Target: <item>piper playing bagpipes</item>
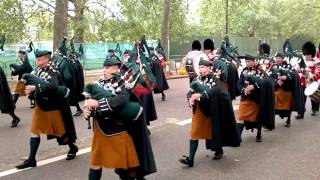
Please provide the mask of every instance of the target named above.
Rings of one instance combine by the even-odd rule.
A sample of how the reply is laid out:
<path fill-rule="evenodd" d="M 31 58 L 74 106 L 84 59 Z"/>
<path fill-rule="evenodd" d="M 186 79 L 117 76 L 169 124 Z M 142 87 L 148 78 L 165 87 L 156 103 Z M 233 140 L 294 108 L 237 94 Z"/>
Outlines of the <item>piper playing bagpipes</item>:
<path fill-rule="evenodd" d="M 132 67 L 123 67 L 123 63 L 113 56 L 106 59 L 104 63 L 103 78 L 95 84 L 86 85 L 85 91 L 90 97 L 85 104 L 84 112 L 86 118 L 94 117 L 94 132 L 92 144 L 91 161 L 89 176 L 89 180 L 97 180 L 101 178 L 102 168 L 114 168 L 120 179 L 142 179 L 147 175 L 156 172 L 156 168 L 154 160 L 150 141 L 145 119 L 144 120 L 143 107 L 139 104 L 139 100 L 134 93 L 134 89 L 142 75 L 142 64 Z M 133 54 L 131 57 L 135 57 Z"/>
<path fill-rule="evenodd" d="M 222 42 L 220 48 L 217 53 L 218 57 L 213 61 L 213 66 L 215 70 L 216 68 L 214 67 L 220 67 L 224 69 L 222 74 L 221 79 L 224 85 L 225 90 L 229 92 L 230 95 L 232 100 L 233 100 L 238 96 L 240 95 L 236 85 L 238 81 L 239 77 L 237 68 L 240 64 L 240 62 L 237 58 L 238 55 L 237 48 L 232 45 L 227 35 Z"/>
<path fill-rule="evenodd" d="M 230 95 L 223 89 L 220 77 L 223 73 L 223 69 L 214 69 L 212 74 L 211 71 L 211 60 L 201 58 L 199 64 L 199 76 L 195 77 L 190 85 L 190 89 L 187 95 L 189 106 L 193 108 L 191 135 L 189 142 L 189 155 L 179 159 L 179 162 L 193 168 L 194 161 L 194 157 L 198 147 L 198 142 L 200 138 L 206 140 L 206 148 L 216 152 L 215 153 L 213 159 L 218 160 L 222 158 L 223 154 L 222 146 L 230 146 L 235 147 L 240 146 L 240 137 L 237 129 L 234 115 L 231 102 Z"/>
<path fill-rule="evenodd" d="M 82 76 L 79 74 L 82 68 L 78 67 L 81 66 L 76 58 L 77 57 L 73 55 L 75 52 L 68 53 L 67 45 L 66 44 L 67 38 L 64 38 L 56 52 L 52 57 L 52 62 L 56 65 L 58 70 L 60 73 L 61 79 L 64 84 L 68 89 L 69 87 L 70 92 L 68 96 L 68 99 L 70 106 L 75 106 L 77 110 L 74 116 L 78 116 L 82 114 L 82 110 L 79 105 L 79 101 L 80 101 L 84 100 L 81 89 L 83 90 L 84 83 L 83 85 L 84 80 L 82 80 Z M 70 53 L 70 58 L 69 56 Z"/>
<path fill-rule="evenodd" d="M 30 42 L 28 51 L 20 49 L 18 52 L 19 62 L 19 64 L 12 64 L 8 65 L 14 70 L 11 73 L 12 76 L 18 76 L 18 79 L 13 96 L 14 103 L 16 104 L 17 100 L 18 100 L 19 96 L 24 96 L 24 86 L 23 82 L 20 81 L 23 74 L 26 73 L 30 73 L 33 69 L 29 61 L 28 55 L 27 53 L 32 51 L 32 42 Z M 32 108 L 34 105 L 33 100 L 30 100 L 31 106 Z"/>
<path fill-rule="evenodd" d="M 40 142 L 40 134 L 46 134 L 49 139 L 56 138 L 59 145 L 69 145 L 69 151 L 65 160 L 71 160 L 75 158 L 78 150 L 78 147 L 74 144 L 77 138 L 74 124 L 69 104 L 66 98 L 60 94 L 61 96 L 57 96 L 58 87 L 63 85 L 63 82 L 60 80 L 59 73 L 51 59 L 51 52 L 38 50 L 34 53 L 37 59 L 37 67 L 34 74 L 38 78 L 33 78 L 28 74 L 23 75 L 22 79 L 26 76 L 25 78 L 30 84 L 25 86 L 25 91 L 26 95 L 31 96 L 35 99 L 35 107 L 33 111 L 30 144 L 30 150 L 28 158 L 23 163 L 16 166 L 17 169 L 24 169 L 30 167 L 37 167 L 36 155 Z"/>
<path fill-rule="evenodd" d="M 161 60 L 157 52 L 154 48 L 148 48 L 150 49 L 152 64 L 152 71 L 156 79 L 156 85 L 154 89 L 154 93 L 156 94 L 161 93 L 162 97 L 162 101 L 165 101 L 166 99 L 166 95 L 165 97 L 164 91 L 169 89 L 169 86 L 166 79 L 163 69 L 164 64 L 162 63 L 165 63 L 164 60 Z"/>
<path fill-rule="evenodd" d="M 298 114 L 304 114 L 303 101 L 302 87 L 300 81 L 299 75 L 297 73 L 291 65 L 284 61 L 284 54 L 278 52 L 275 56 L 275 63 L 272 65 L 270 77 L 273 78 L 275 86 L 275 113 L 279 115 L 282 118 L 287 118 L 285 127 L 290 127 L 291 121 L 291 112 L 294 110 L 298 112 Z"/>
<path fill-rule="evenodd" d="M 257 129 L 256 142 L 262 142 L 262 127 L 271 130 L 275 128 L 274 107 L 274 93 L 273 86 L 271 80 L 268 76 L 265 71 L 258 67 L 256 63 L 256 57 L 248 54 L 244 56 L 240 56 L 239 58 L 244 58 L 246 62 L 246 66 L 241 73 L 240 78 L 238 82 L 238 88 L 241 93 L 241 97 L 240 101 L 238 117 L 238 128 L 241 135 L 244 128 L 248 129 Z"/>
<path fill-rule="evenodd" d="M 307 73 L 306 65 L 305 61 L 302 56 L 303 55 L 298 54 L 292 47 L 289 39 L 287 39 L 284 44 L 283 47 L 283 51 L 285 58 L 289 64 L 294 68 L 291 72 L 293 76 L 292 77 L 300 79 L 300 85 L 296 85 L 296 87 L 294 90 L 294 97 L 296 97 L 296 99 L 301 99 L 299 101 L 301 101 L 305 103 L 295 103 L 295 108 L 298 114 L 294 117 L 297 119 L 302 119 L 304 118 L 306 97 L 304 95 L 304 91 L 306 87 L 307 79 L 308 74 Z M 296 83 L 299 80 L 295 80 Z M 302 97 L 303 100 L 301 100 Z M 295 101 L 295 102 L 299 102 L 297 101 Z"/>

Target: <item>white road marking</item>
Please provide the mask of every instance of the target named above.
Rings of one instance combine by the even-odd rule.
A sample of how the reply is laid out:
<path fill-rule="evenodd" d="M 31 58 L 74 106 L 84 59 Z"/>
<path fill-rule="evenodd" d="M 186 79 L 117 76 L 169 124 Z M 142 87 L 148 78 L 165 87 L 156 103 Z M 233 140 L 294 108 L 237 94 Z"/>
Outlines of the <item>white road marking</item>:
<path fill-rule="evenodd" d="M 44 160 L 37 162 L 37 167 L 43 166 L 48 164 L 54 162 L 62 160 L 66 158 L 67 154 L 59 156 Z M 8 170 L 1 172 L 0 173 L 0 177 L 2 177 L 13 174 L 30 169 L 32 168 L 28 168 L 19 170 L 15 168 L 13 169 Z M 89 148 L 82 149 L 78 151 L 77 156 L 83 154 L 85 154 L 91 151 L 91 147 L 87 147 Z"/>
<path fill-rule="evenodd" d="M 62 155 L 44 160 L 37 162 L 37 167 L 43 166 L 48 164 L 62 160 L 66 158 L 67 154 L 63 154 L 65 155 Z M 32 168 L 28 168 L 20 170 L 19 170 L 15 168 L 14 169 L 10 169 L 5 171 L 0 172 L 0 178 L 6 176 L 13 174 L 30 169 Z M 191 123 L 191 118 L 184 120 L 174 123 L 178 125 L 183 126 L 187 125 Z M 91 147 L 87 147 L 89 148 L 85 148 L 78 151 L 77 156 L 80 155 L 85 154 L 91 152 Z M 149 127 L 149 129 L 153 129 L 167 123 L 160 123 Z M 239 105 L 235 105 L 237 106 L 233 106 L 234 111 L 235 110 L 239 109 Z"/>

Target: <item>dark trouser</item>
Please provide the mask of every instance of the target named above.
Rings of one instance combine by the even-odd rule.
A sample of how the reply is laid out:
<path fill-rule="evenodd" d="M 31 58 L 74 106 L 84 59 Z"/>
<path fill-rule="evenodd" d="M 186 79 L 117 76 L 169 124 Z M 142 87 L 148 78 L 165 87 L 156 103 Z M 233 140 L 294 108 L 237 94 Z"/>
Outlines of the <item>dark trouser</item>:
<path fill-rule="evenodd" d="M 319 107 L 320 103 L 315 101 L 311 100 L 312 111 L 319 111 Z"/>
<path fill-rule="evenodd" d="M 191 86 L 191 83 L 196 76 L 197 75 L 191 74 L 189 74 L 189 82 Z"/>
<path fill-rule="evenodd" d="M 194 161 L 194 159 L 198 146 L 198 140 L 190 140 L 189 143 L 190 143 L 189 150 L 189 160 Z"/>

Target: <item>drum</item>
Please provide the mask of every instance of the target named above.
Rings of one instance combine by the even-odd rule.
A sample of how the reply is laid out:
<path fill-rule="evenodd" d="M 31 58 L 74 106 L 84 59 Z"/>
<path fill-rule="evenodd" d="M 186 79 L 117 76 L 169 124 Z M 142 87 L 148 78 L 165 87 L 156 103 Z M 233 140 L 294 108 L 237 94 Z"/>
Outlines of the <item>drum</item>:
<path fill-rule="evenodd" d="M 312 83 L 308 86 L 306 88 L 304 93 L 306 94 L 304 95 L 311 97 L 309 98 L 317 102 L 320 102 L 320 83 L 318 82 L 314 82 Z"/>

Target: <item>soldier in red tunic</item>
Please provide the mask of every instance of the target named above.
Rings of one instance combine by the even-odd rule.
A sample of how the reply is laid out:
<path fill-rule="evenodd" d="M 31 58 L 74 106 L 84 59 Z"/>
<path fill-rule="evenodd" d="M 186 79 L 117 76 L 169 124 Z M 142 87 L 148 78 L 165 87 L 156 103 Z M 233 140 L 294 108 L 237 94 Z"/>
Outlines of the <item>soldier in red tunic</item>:
<path fill-rule="evenodd" d="M 320 78 L 320 62 L 319 60 L 315 58 L 316 53 L 316 49 L 315 45 L 311 42 L 307 42 L 303 45 L 302 50 L 303 54 L 307 64 L 307 69 L 306 69 L 308 74 L 307 81 L 307 83 L 310 83 L 314 81 L 318 81 Z M 319 102 L 317 102 L 313 100 L 311 100 L 312 110 L 311 116 L 316 116 L 316 112 L 320 111 L 319 110 Z M 306 97 L 305 100 L 306 102 Z"/>

